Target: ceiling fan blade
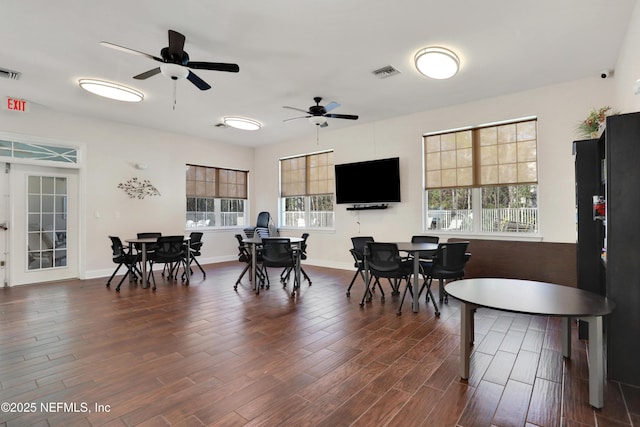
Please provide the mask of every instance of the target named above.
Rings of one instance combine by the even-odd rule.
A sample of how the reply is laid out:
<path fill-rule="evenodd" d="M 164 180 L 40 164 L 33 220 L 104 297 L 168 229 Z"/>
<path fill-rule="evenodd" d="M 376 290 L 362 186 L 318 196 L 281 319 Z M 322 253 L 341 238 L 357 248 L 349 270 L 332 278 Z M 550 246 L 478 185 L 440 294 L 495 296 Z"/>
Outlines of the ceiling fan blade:
<path fill-rule="evenodd" d="M 359 116 L 355 115 L 337 114 L 326 114 L 325 117 L 333 118 L 346 119 L 353 120 L 357 120 Z"/>
<path fill-rule="evenodd" d="M 170 56 L 176 58 L 181 58 L 183 54 L 185 41 L 185 36 L 173 30 L 168 30 L 168 35 L 169 41 L 168 52 Z"/>
<path fill-rule="evenodd" d="M 187 78 L 190 81 L 201 90 L 207 90 L 211 88 L 211 86 L 195 74 L 193 72 L 189 71 Z"/>
<path fill-rule="evenodd" d="M 200 69 L 217 71 L 234 72 L 239 72 L 239 67 L 237 64 L 229 63 L 200 62 L 197 61 L 191 61 L 186 64 L 187 67 L 194 69 Z"/>
<path fill-rule="evenodd" d="M 148 71 L 142 73 L 133 77 L 134 79 L 143 80 L 149 78 L 158 74 L 162 71 L 161 70 L 158 66 L 158 68 L 152 69 Z"/>
<path fill-rule="evenodd" d="M 283 108 L 290 109 L 297 111 L 302 112 L 306 114 L 312 114 L 311 112 L 297 108 L 288 106 L 283 106 Z"/>
<path fill-rule="evenodd" d="M 335 102 L 331 102 L 324 107 L 326 112 L 328 112 L 334 109 L 339 107 L 340 105 L 339 103 Z"/>
<path fill-rule="evenodd" d="M 125 47 L 121 46 L 108 42 L 103 41 L 99 43 L 99 44 L 103 46 L 128 53 L 143 56 L 160 62 L 164 62 L 163 61 L 162 59 L 152 55 L 139 51 Z"/>
<path fill-rule="evenodd" d="M 312 116 L 298 116 L 300 117 L 296 117 L 283 120 L 283 122 L 299 119 L 304 118 L 308 118 Z"/>

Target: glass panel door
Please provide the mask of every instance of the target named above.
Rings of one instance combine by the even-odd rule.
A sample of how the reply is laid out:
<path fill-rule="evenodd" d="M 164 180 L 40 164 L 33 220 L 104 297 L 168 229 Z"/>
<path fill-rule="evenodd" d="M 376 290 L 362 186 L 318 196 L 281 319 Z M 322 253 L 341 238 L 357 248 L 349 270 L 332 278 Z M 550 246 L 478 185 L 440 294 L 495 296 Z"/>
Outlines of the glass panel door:
<path fill-rule="evenodd" d="M 67 266 L 67 177 L 52 176 L 28 175 L 27 192 L 28 207 L 27 212 L 27 269 L 32 270 L 54 268 Z"/>

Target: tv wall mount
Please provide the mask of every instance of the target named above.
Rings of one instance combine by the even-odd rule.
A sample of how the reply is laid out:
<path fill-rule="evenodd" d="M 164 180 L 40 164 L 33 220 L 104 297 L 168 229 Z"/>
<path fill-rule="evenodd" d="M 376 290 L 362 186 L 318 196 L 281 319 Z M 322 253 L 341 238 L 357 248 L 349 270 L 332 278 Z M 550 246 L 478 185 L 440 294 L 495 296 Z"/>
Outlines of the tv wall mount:
<path fill-rule="evenodd" d="M 348 207 L 347 208 L 348 211 L 363 210 L 375 210 L 386 209 L 390 206 L 387 204 L 363 205 L 360 205 L 356 204 L 355 205 Z"/>

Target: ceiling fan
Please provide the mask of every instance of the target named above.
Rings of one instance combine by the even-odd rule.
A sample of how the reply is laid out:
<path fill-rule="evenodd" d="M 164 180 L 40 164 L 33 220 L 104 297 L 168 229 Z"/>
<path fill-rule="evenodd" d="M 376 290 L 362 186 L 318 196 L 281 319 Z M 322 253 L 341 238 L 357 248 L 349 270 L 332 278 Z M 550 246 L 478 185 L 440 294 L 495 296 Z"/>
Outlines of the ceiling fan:
<path fill-rule="evenodd" d="M 314 100 L 317 104 L 309 107 L 308 111 L 293 107 L 285 106 L 283 108 L 291 109 L 305 113 L 306 115 L 283 120 L 288 121 L 303 118 L 308 118 L 310 122 L 320 127 L 324 127 L 328 126 L 326 118 L 333 118 L 353 120 L 358 120 L 358 115 L 336 114 L 329 114 L 333 109 L 337 108 L 341 105 L 333 101 L 325 106 L 321 106 L 320 103 L 322 99 L 321 97 L 315 97 Z"/>
<path fill-rule="evenodd" d="M 134 79 L 143 80 L 161 73 L 175 80 L 186 78 L 201 90 L 207 90 L 212 87 L 189 69 L 197 69 L 232 72 L 238 72 L 240 67 L 236 64 L 226 63 L 204 62 L 190 61 L 189 56 L 184 50 L 185 36 L 173 30 L 168 30 L 169 46 L 162 48 L 160 53 L 161 57 L 157 57 L 146 53 L 103 41 L 99 43 L 103 46 L 146 57 L 162 63 L 159 67 L 155 68 L 134 76 Z"/>

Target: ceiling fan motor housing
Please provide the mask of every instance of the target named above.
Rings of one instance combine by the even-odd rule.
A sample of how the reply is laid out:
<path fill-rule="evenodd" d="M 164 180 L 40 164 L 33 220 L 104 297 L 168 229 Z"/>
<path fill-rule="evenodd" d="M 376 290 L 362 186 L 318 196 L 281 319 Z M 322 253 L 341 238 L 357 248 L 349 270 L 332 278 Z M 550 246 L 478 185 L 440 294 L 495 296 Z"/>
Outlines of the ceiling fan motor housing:
<path fill-rule="evenodd" d="M 189 61 L 189 56 L 187 52 L 183 50 L 181 55 L 173 55 L 169 53 L 169 47 L 166 47 L 161 50 L 161 56 L 164 61 L 168 63 L 172 63 L 181 65 L 186 66 Z"/>

